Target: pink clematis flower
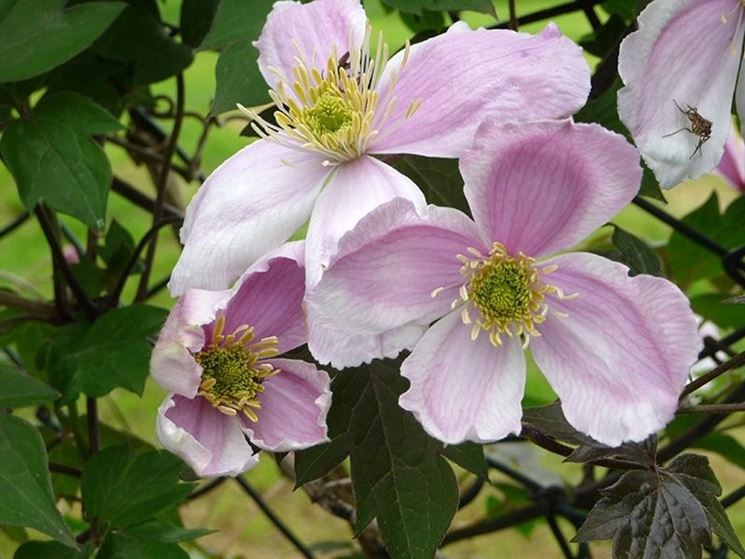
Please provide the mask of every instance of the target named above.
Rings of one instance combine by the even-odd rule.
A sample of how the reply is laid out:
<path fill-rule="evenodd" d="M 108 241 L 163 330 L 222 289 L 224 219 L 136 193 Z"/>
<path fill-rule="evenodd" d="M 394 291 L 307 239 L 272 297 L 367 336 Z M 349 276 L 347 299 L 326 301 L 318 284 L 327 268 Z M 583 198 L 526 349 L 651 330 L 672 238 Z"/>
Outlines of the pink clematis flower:
<path fill-rule="evenodd" d="M 620 46 L 619 72 L 625 86 L 618 94 L 619 116 L 631 133 L 640 152 L 662 186 L 668 188 L 710 172 L 720 161 L 730 129 L 732 100 L 735 95 L 738 111 L 742 116 L 745 105 L 745 87 L 741 78 L 736 94 L 735 89 L 742 58 L 743 39 L 745 31 L 745 6 L 741 0 L 653 0 L 639 16 L 639 30 L 629 35 Z"/>
<path fill-rule="evenodd" d="M 258 459 L 245 437 L 256 447 L 275 452 L 306 448 L 326 440 L 327 429 L 325 420 L 331 398 L 328 374 L 305 362 L 277 356 L 305 343 L 307 335 L 301 305 L 304 293 L 303 242 L 288 244 L 260 260 L 243 274 L 232 290 L 212 292 L 196 289 L 187 291 L 175 305 L 156 343 L 151 362 L 151 373 L 158 383 L 171 393 L 159 409 L 156 431 L 161 442 L 170 451 L 180 456 L 201 476 L 237 475 L 255 465 Z"/>
<path fill-rule="evenodd" d="M 736 190 L 740 192 L 745 192 L 745 143 L 733 125 L 731 131 L 724 148 L 724 153 L 722 158 L 715 170 L 722 177 Z"/>
<path fill-rule="evenodd" d="M 370 28 L 359 0 L 318 0 L 308 3 L 277 1 L 255 45 L 259 51 L 259 66 L 277 106 L 276 125 L 245 109 L 262 138 L 231 157 L 209 177 L 188 208 L 181 236 L 185 248 L 172 274 L 170 289 L 175 296 L 188 288 L 225 289 L 255 258 L 285 241 L 308 220 L 306 267 L 308 285 L 315 284 L 342 234 L 375 207 L 396 197 L 408 198 L 418 207 L 426 205 L 422 193 L 412 181 L 372 155 L 407 153 L 456 158 L 471 144 L 477 125 L 488 115 L 513 120 L 562 118 L 574 113 L 584 102 L 589 91 L 589 70 L 580 50 L 551 24 L 538 36 L 503 30 L 471 30 L 463 23 L 455 24 L 447 33 L 402 50 L 388 61 L 388 52 L 380 36 L 375 52 L 370 50 Z"/>
<path fill-rule="evenodd" d="M 575 428 L 608 445 L 642 439 L 664 426 L 674 415 L 680 390 L 702 343 L 687 298 L 669 281 L 648 275 L 629 276 L 627 266 L 590 253 L 565 252 L 629 203 L 637 192 L 641 175 L 638 154 L 623 138 L 596 125 L 560 121 L 501 125 L 489 120 L 478 131 L 474 145 L 460 161 L 473 221 L 457 210 L 432 206 L 422 213 L 408 200 L 395 200 L 375 210 L 345 236 L 321 281 L 308 295 L 309 347 L 318 360 L 341 366 L 392 354 L 417 340 L 414 332 L 426 331 L 402 365 L 401 372 L 412 384 L 400 399 L 401 406 L 413 412 L 430 434 L 447 443 L 492 441 L 519 431 L 526 365 L 523 350 L 530 344 L 533 358 L 560 397 L 566 418 Z"/>

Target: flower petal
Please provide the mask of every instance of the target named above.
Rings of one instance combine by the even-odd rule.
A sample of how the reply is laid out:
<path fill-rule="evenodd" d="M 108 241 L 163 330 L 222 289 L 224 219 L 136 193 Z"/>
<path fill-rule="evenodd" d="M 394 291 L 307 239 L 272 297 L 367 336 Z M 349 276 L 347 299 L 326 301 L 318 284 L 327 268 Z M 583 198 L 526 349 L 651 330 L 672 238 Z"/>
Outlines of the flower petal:
<path fill-rule="evenodd" d="M 260 139 L 238 152 L 212 173 L 189 205 L 181 234 L 184 249 L 173 271 L 169 286 L 173 295 L 181 295 L 187 288 L 226 289 L 251 264 L 264 254 L 282 244 L 306 221 L 329 172 L 322 164 L 322 157 L 316 153 L 294 151 Z"/>
<path fill-rule="evenodd" d="M 356 225 L 358 221 L 376 207 L 397 197 L 411 200 L 417 208 L 423 209 L 426 205 L 424 196 L 417 186 L 411 180 L 388 165 L 368 156 L 364 155 L 358 159 L 340 164 L 329 184 L 318 198 L 314 207 L 307 234 L 306 257 L 306 281 L 307 289 L 312 288 L 319 280 L 332 255 L 336 250 L 339 239 Z"/>
<path fill-rule="evenodd" d="M 351 49 L 350 38 L 353 45 L 359 46 L 362 42 L 366 29 L 367 19 L 359 0 L 316 0 L 311 3 L 303 4 L 291 1 L 277 1 L 268 17 L 258 40 L 253 43 L 260 53 L 258 60 L 259 68 L 267 82 L 272 88 L 276 87 L 279 78 L 270 70 L 274 68 L 289 78 L 294 78 L 293 69 L 297 64 L 296 60 L 299 56 L 308 68 L 324 69 L 330 56 L 335 53 L 338 58 Z"/>
<path fill-rule="evenodd" d="M 514 254 L 520 251 L 534 257 L 564 249 L 577 243 L 608 220 L 632 200 L 639 188 L 641 177 L 638 154 L 624 138 L 595 124 L 575 124 L 570 121 L 553 121 L 501 125 L 490 119 L 478 130 L 473 148 L 467 151 L 459 163 L 465 182 L 465 192 L 476 222 L 484 228 L 489 238 L 502 243 Z"/>
<path fill-rule="evenodd" d="M 258 457 L 245 439 L 237 419 L 224 415 L 202 398 L 189 399 L 176 395 L 170 395 L 163 403 L 158 411 L 156 431 L 159 439 L 165 448 L 184 459 L 200 477 L 207 477 L 228 475 L 235 476 L 249 469 L 258 463 Z"/>
<path fill-rule="evenodd" d="M 225 332 L 230 333 L 242 325 L 252 326 L 255 331 L 255 339 L 273 336 L 279 337 L 279 350 L 281 354 L 307 342 L 307 330 L 302 305 L 305 289 L 305 271 L 303 265 L 305 242 L 299 241 L 286 244 L 262 258 L 241 276 L 232 291 L 232 295 L 224 313 L 226 318 Z M 208 337 L 212 335 L 212 328 L 208 327 L 205 332 Z"/>
<path fill-rule="evenodd" d="M 411 387 L 399 399 L 400 406 L 412 412 L 430 435 L 448 444 L 455 444 L 468 440 L 484 443 L 494 441 L 521 430 L 521 403 L 525 381 L 525 361 L 520 342 L 515 338 L 507 338 L 499 349 L 493 346 L 485 334 L 472 341 L 470 337 L 470 327 L 462 323 L 460 311 L 456 309 L 431 327 L 401 366 L 401 374 L 411 381 Z"/>
<path fill-rule="evenodd" d="M 413 46 L 407 64 L 401 70 L 402 52 L 391 60 L 379 87 L 382 98 L 380 106 L 385 108 L 389 99 L 395 96 L 395 107 L 383 124 L 382 110 L 374 126 L 381 132 L 370 148 L 370 153 L 411 153 L 442 157 L 458 157 L 471 145 L 476 129 L 484 118 L 493 115 L 503 121 L 518 121 L 563 118 L 573 114 L 584 104 L 590 89 L 590 71 L 580 48 L 562 35 L 554 24 L 549 24 L 543 32 L 536 36 L 504 30 L 470 30 L 465 23 L 458 23 L 446 33 Z M 422 104 L 413 116 L 406 116 L 413 102 Z M 397 72 L 399 77 L 392 91 L 386 93 Z"/>
<path fill-rule="evenodd" d="M 195 289 L 187 291 L 174 305 L 154 347 L 150 363 L 150 371 L 155 380 L 168 391 L 190 398 L 195 397 L 199 387 L 202 370 L 201 366 L 194 360 L 192 353 L 201 350 L 205 342 L 205 335 L 203 326 L 213 321 L 218 311 L 224 308 L 230 296 L 229 290 L 214 292 Z"/>
<path fill-rule="evenodd" d="M 475 224 L 462 213 L 454 209 L 429 206 L 421 218 L 412 202 L 399 198 L 378 207 L 361 220 L 354 229 L 341 238 L 338 252 L 324 272 L 321 280 L 309 293 L 306 300 L 309 328 L 309 348 L 319 362 L 332 364 L 337 368 L 359 365 L 374 358 L 395 357 L 401 349 L 413 347 L 429 323 L 447 313 L 463 282 L 457 254 L 466 254 L 468 246 L 483 249 Z M 436 297 L 432 296 L 433 290 L 445 287 Z"/>
<path fill-rule="evenodd" d="M 596 255 L 585 253 L 571 253 L 546 261 L 559 267 L 549 278 L 567 294 L 578 293 L 577 299 L 565 300 L 549 299 L 549 317 L 539 328 L 542 335 L 531 341 L 533 357 L 559 396 L 566 417 L 575 428 L 610 446 L 616 446 L 627 440 L 639 441 L 662 428 L 673 418 L 681 390 L 702 346 L 695 317 L 684 294 L 667 280 L 645 275 L 629 277 L 625 266 Z M 566 318 L 552 315 L 553 310 L 567 313 Z"/>
<path fill-rule="evenodd" d="M 618 94 L 619 116 L 631 133 L 640 152 L 662 186 L 668 188 L 711 171 L 720 160 L 730 127 L 732 99 L 742 54 L 743 32 L 743 11 L 740 0 L 655 0 L 649 4 L 638 18 L 639 30 L 628 36 L 621 45 L 619 60 L 619 72 L 625 86 Z M 712 122 L 711 138 L 696 154 L 699 137 L 687 131 L 675 132 L 691 125 L 689 119 L 675 106 L 676 101 L 685 110 L 688 106 L 696 107 L 700 115 Z"/>
<path fill-rule="evenodd" d="M 724 153 L 722 158 L 715 170 L 720 175 L 732 186 L 739 191 L 745 191 L 745 143 L 737 131 L 735 126 L 732 126 L 729 136 L 725 144 Z"/>
<path fill-rule="evenodd" d="M 328 441 L 327 434 L 326 416 L 331 403 L 330 379 L 327 373 L 306 362 L 288 359 L 274 359 L 269 362 L 276 368 L 282 369 L 280 373 L 267 379 L 264 384 L 265 389 L 260 398 L 262 408 L 256 411 L 260 421 L 254 423 L 245 418 L 241 418 L 243 429 L 256 446 L 274 452 L 282 452 L 310 447 Z"/>

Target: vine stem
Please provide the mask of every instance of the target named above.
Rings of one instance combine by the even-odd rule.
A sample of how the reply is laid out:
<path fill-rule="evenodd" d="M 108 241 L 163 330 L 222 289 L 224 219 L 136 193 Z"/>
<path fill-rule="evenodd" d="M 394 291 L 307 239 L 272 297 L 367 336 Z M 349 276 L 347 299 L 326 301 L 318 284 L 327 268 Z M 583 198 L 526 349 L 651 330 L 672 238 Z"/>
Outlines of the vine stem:
<path fill-rule="evenodd" d="M 681 399 L 707 384 L 711 381 L 728 371 L 736 369 L 745 365 L 745 352 L 742 352 L 698 378 L 688 384 L 681 393 Z"/>
<path fill-rule="evenodd" d="M 182 72 L 176 76 L 176 111 L 173 128 L 169 138 L 157 183 L 157 192 L 153 214 L 152 227 L 154 228 L 163 218 L 167 181 L 171 170 L 172 160 L 177 148 L 179 135 L 183 124 L 185 96 L 184 87 L 184 78 Z M 153 265 L 158 236 L 154 234 L 150 241 L 145 258 L 145 265 L 138 288 L 135 300 L 139 301 L 144 300 L 148 289 L 148 284 Z"/>

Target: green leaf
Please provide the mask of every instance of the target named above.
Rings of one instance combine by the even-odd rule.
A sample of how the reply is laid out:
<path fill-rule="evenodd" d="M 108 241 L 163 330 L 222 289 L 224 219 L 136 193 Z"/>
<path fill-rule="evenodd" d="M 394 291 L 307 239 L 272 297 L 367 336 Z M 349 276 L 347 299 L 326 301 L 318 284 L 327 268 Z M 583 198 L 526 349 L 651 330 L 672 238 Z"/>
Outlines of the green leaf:
<path fill-rule="evenodd" d="M 80 550 L 76 550 L 53 541 L 29 541 L 18 548 L 12 558 L 14 559 L 88 559 L 91 555 L 93 551 L 92 547 L 87 545 Z"/>
<path fill-rule="evenodd" d="M 722 295 L 714 293 L 707 293 L 690 298 L 691 306 L 694 312 L 702 316 L 703 318 L 716 324 L 722 328 L 730 328 L 735 329 L 740 328 L 743 324 L 743 309 L 734 304 L 730 303 L 727 295 Z"/>
<path fill-rule="evenodd" d="M 136 537 L 127 532 L 120 532 L 118 533 L 111 533 L 107 535 L 97 555 L 97 559 L 121 559 L 144 558 L 171 559 L 189 559 L 189 555 L 175 543 L 156 542 L 142 539 Z"/>
<path fill-rule="evenodd" d="M 484 456 L 483 447 L 479 444 L 471 442 L 466 442 L 456 445 L 447 445 L 442 452 L 443 456 L 465 469 L 484 479 L 488 479 L 488 472 L 486 462 Z"/>
<path fill-rule="evenodd" d="M 624 263 L 630 268 L 630 275 L 634 276 L 640 274 L 647 274 L 663 277 L 662 264 L 657 254 L 647 243 L 630 233 L 619 227 L 614 225 L 614 231 L 611 240 L 620 253 Z"/>
<path fill-rule="evenodd" d="M 384 3 L 403 12 L 421 14 L 422 10 L 437 11 L 473 11 L 491 15 L 496 19 L 496 14 L 492 0 L 383 0 Z"/>
<path fill-rule="evenodd" d="M 701 206 L 683 218 L 683 222 L 730 250 L 745 245 L 745 229 L 742 225 L 745 221 L 745 197 L 739 197 L 732 202 L 723 213 L 719 208 L 719 199 L 717 193 L 713 192 L 709 199 Z M 695 281 L 719 276 L 724 273 L 719 257 L 699 244 L 676 231 L 672 234 L 668 246 L 671 274 L 678 284 L 685 288 Z"/>
<path fill-rule="evenodd" d="M 65 62 L 83 50 L 105 31 L 125 6 L 122 2 L 91 2 L 65 7 L 65 0 L 4 0 L 0 4 L 0 82 L 13 82 L 33 77 Z"/>
<path fill-rule="evenodd" d="M 269 102 L 268 87 L 258 69 L 258 51 L 250 44 L 258 38 L 265 20 L 273 5 L 274 0 L 255 0 L 248 2 L 241 0 L 221 0 L 212 27 L 202 43 L 201 48 L 217 50 L 221 52 L 217 65 L 216 74 L 217 87 L 211 111 L 214 115 L 236 108 L 237 102 L 247 106 L 261 105 Z"/>
<path fill-rule="evenodd" d="M 353 410 L 350 428 L 352 432 L 351 469 L 357 512 L 356 528 L 360 532 L 376 517 L 387 550 L 393 559 L 432 558 L 456 511 L 458 498 L 457 485 L 451 468 L 440 455 L 441 444 L 428 436 L 414 417 L 398 406 L 398 397 L 406 388 L 406 382 L 391 361 L 375 362 L 367 367 L 343 374 L 362 375 L 367 378 L 366 386 Z"/>
<path fill-rule="evenodd" d="M 112 177 L 110 164 L 102 149 L 90 136 L 116 130 L 122 127 L 108 112 L 84 97 L 71 93 L 61 93 L 44 98 L 35 108 L 29 119 L 13 121 L 6 129 L 0 141 L 0 153 L 16 181 L 20 196 L 27 209 L 32 210 L 39 201 L 43 201 L 54 209 L 77 218 L 93 228 L 100 229 L 103 225 L 109 188 Z"/>
<path fill-rule="evenodd" d="M 127 529 L 127 533 L 132 536 L 142 540 L 170 543 L 176 543 L 189 540 L 193 540 L 214 532 L 209 529 L 200 528 L 190 529 L 179 526 L 161 519 L 154 519 L 131 527 Z"/>
<path fill-rule="evenodd" d="M 423 191 L 428 203 L 456 208 L 470 215 L 470 208 L 466 199 L 463 188 L 464 183 L 459 170 L 458 161 L 454 159 L 447 159 L 410 155 L 403 155 L 392 160 L 390 164 L 399 171 L 414 181 Z"/>
<path fill-rule="evenodd" d="M 93 456 L 86 466 L 81 481 L 81 486 L 84 505 L 90 516 L 110 523 L 113 528 L 125 528 L 138 524 L 155 516 L 161 511 L 183 501 L 191 492 L 193 484 L 179 482 L 179 475 L 185 466 L 180 459 L 165 451 L 144 451 L 136 452 L 127 444 L 107 448 Z"/>
<path fill-rule="evenodd" d="M 46 450 L 42 439 L 37 430 L 24 420 L 13 416 L 3 415 L 0 419 L 0 496 L 0 524 L 33 528 L 51 536 L 59 542 L 73 548 L 77 548 L 76 541 L 56 507 L 47 466 Z"/>
<path fill-rule="evenodd" d="M 182 40 L 188 45 L 195 48 L 198 47 L 211 28 L 220 0 L 184 0 L 181 8 L 180 19 L 180 28 Z"/>
<path fill-rule="evenodd" d="M 16 408 L 45 403 L 56 399 L 60 394 L 50 386 L 23 372 L 16 368 L 0 364 L 0 408 Z"/>
<path fill-rule="evenodd" d="M 157 3 L 147 0 L 129 0 L 127 7 L 103 36 L 93 45 L 93 52 L 110 60 L 133 63 L 132 83 L 136 85 L 154 83 L 164 80 L 181 72 L 191 64 L 193 57 L 192 49 L 185 44 L 177 42 L 170 36 L 169 31 L 161 22 Z"/>
<path fill-rule="evenodd" d="M 107 274 L 112 281 L 118 278 L 119 274 L 123 272 L 131 257 L 135 248 L 135 243 L 130 233 L 115 220 L 113 220 L 106 235 L 104 244 L 99 253 L 102 259 L 107 264 Z M 134 271 L 139 271 L 136 265 Z"/>
<path fill-rule="evenodd" d="M 109 311 L 96 321 L 90 329 L 72 358 L 76 366 L 76 379 L 81 391 L 90 396 L 100 397 L 119 387 L 141 395 L 149 372 L 151 344 L 146 338 L 155 336 L 165 320 L 167 312 L 163 309 L 146 305 L 134 305 Z"/>
<path fill-rule="evenodd" d="M 79 386 L 75 374 L 76 370 L 75 355 L 90 328 L 90 323 L 84 321 L 65 325 L 59 328 L 46 339 L 39 351 L 38 360 L 46 375 L 47 381 L 63 395 L 59 404 L 64 405 L 75 402 L 79 394 Z"/>

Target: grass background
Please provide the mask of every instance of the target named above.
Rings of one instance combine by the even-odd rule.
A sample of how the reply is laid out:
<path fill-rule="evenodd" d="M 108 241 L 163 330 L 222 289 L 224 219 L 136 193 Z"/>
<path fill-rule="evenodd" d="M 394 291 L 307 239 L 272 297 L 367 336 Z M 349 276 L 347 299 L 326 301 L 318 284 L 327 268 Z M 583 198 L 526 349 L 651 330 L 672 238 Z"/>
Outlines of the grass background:
<path fill-rule="evenodd" d="M 206 526 L 220 531 L 199 540 L 203 552 L 193 549 L 194 557 L 296 558 L 301 557 L 233 483 L 229 483 L 182 509 L 186 526 Z M 292 483 L 280 475 L 270 457 L 264 457 L 260 465 L 246 475 L 302 540 L 316 547 L 320 557 L 349 556 L 351 534 L 346 524 L 311 504 L 302 491 L 292 492 Z M 41 232 L 34 220 L 30 220 L 0 243 L 0 270 L 12 274 L 12 281 L 28 283 L 46 296 L 51 296 L 49 255 Z M 548 528 L 539 522 L 528 536 L 516 529 L 459 543 L 445 549 L 448 558 L 519 557 L 528 559 L 560 556 Z M 149 380 L 143 398 L 120 390 L 101 400 L 102 418 L 114 427 L 131 431 L 146 440 L 154 442 L 154 424 L 156 411 L 164 392 Z M 204 115 L 207 111 L 215 89 L 214 72 L 217 55 L 212 52 L 200 52 L 186 74 L 186 108 Z M 717 177 L 708 177 L 682 185 L 668 193 L 668 211 L 680 217 L 705 201 L 713 190 L 718 190 L 723 204 L 729 203 L 737 195 Z M 238 136 L 243 124 L 234 122 L 212 132 L 204 153 L 203 166 L 208 173 L 249 140 Z M 559 459 L 512 444 L 510 460 L 530 462 L 538 475 L 546 479 L 573 479 L 580 474 L 576 465 L 561 465 Z M 634 207 L 628 207 L 613 221 L 653 243 L 665 243 L 670 234 L 669 228 Z M 401 21 L 395 12 L 386 13 L 379 0 L 365 0 L 365 6 L 375 29 L 382 29 L 392 50 L 399 48 L 412 33 Z M 151 217 L 112 192 L 109 201 L 109 219 L 117 219 L 129 229 L 136 240 L 148 229 Z M 107 150 L 116 174 L 152 195 L 153 188 L 145 168 L 134 165 L 118 147 L 107 145 Z M 23 210 L 12 179 L 5 168 L 0 165 L 0 225 L 9 222 Z M 164 229 L 161 234 L 153 281 L 165 277 L 177 259 L 180 249 L 172 230 Z M 457 514 L 454 525 L 459 526 L 484 515 L 500 495 L 497 488 L 486 488 L 477 501 Z M 582 14 L 571 14 L 554 20 L 566 35 L 577 41 L 591 30 Z M 742 471 L 715 456 L 715 467 L 726 491 L 743 483 Z M 529 395 L 533 401 L 550 401 L 552 393 L 542 378 L 533 372 L 529 381 Z M 201 127 L 195 119 L 186 119 L 180 143 L 189 152 L 193 152 Z M 556 4 L 555 0 L 519 0 L 518 13 L 523 14 Z M 177 25 L 180 0 L 168 0 L 160 4 L 166 20 Z M 730 509 L 737 531 L 745 534 L 745 501 Z M 0 557 L 11 557 L 15 544 L 0 531 Z M 488 25 L 495 22 L 491 17 L 468 13 L 466 20 L 473 25 Z M 172 80 L 154 86 L 154 92 L 173 95 Z M 495 6 L 500 17 L 507 16 L 507 0 L 495 0 Z M 152 303 L 166 307 L 172 304 L 165 290 Z M 83 239 L 85 233 L 77 222 L 64 218 L 65 222 Z M 537 23 L 520 29 L 529 32 L 539 32 L 546 23 Z M 196 185 L 184 185 L 185 200 L 195 192 Z M 605 545 L 597 557 L 610 557 L 609 547 Z M 574 533 L 569 526 L 563 526 L 570 537 Z M 608 227 L 595 236 L 609 235 Z M 133 281 L 125 293 L 133 294 Z M 740 427 L 739 439 L 745 438 Z"/>

